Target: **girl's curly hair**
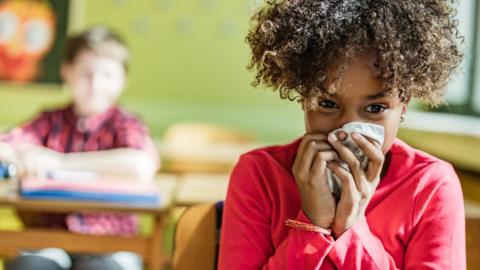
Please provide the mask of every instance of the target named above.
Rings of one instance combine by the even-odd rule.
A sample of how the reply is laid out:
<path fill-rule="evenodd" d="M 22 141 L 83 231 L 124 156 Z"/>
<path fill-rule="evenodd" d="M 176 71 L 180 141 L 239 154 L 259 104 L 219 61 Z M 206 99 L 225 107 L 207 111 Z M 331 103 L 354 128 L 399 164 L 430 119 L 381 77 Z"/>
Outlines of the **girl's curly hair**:
<path fill-rule="evenodd" d="M 464 41 L 457 31 L 458 22 L 455 18 L 454 0 L 285 0 L 279 1 L 269 0 L 266 6 L 259 10 L 253 17 L 254 24 L 246 39 L 252 50 L 252 57 L 248 68 L 257 72 L 253 85 L 265 84 L 279 91 L 281 98 L 290 100 L 312 98 L 325 91 L 333 92 L 335 87 L 327 89 L 322 85 L 328 75 L 327 70 L 334 64 L 340 65 L 340 72 L 345 70 L 346 59 L 362 51 L 373 52 L 375 56 L 375 66 L 378 77 L 388 90 L 397 90 L 401 97 L 414 97 L 433 105 L 442 104 L 446 85 L 452 72 L 461 62 L 463 56 L 459 49 L 459 44 Z M 337 79 L 342 74 L 335 74 Z"/>

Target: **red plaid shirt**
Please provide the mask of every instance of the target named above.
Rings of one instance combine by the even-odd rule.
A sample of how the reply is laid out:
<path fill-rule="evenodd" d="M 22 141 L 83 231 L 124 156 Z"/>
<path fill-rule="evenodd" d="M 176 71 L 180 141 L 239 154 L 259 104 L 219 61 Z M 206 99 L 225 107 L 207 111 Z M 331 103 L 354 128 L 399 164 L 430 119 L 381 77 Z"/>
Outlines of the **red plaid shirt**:
<path fill-rule="evenodd" d="M 2 141 L 11 142 L 24 142 L 46 147 L 59 152 L 66 153 L 83 152 L 105 150 L 120 148 L 133 148 L 145 151 L 158 161 L 158 155 L 155 149 L 154 144 L 149 135 L 147 128 L 133 115 L 117 107 L 113 107 L 100 115 L 85 119 L 79 119 L 74 113 L 72 104 L 68 107 L 55 110 L 42 112 L 39 116 L 29 122 L 11 130 L 9 133 L 2 136 Z"/>
<path fill-rule="evenodd" d="M 46 147 L 59 152 L 66 153 L 95 151 L 119 148 L 132 148 L 142 150 L 150 154 L 159 165 L 159 158 L 153 142 L 146 127 L 133 115 L 118 107 L 113 107 L 101 114 L 87 119 L 78 119 L 73 110 L 73 105 L 64 108 L 42 112 L 39 116 L 1 136 L 0 140 L 11 143 L 20 142 L 33 144 Z M 44 220 L 37 222 L 30 219 L 26 222 L 33 226 L 37 224 L 46 225 L 50 227 L 65 227 L 65 215 L 58 215 L 46 214 L 35 218 Z M 132 224 L 133 215 L 116 216 L 117 222 L 125 221 L 124 223 Z M 109 234 L 131 234 L 133 228 L 128 228 L 125 232 L 121 230 L 114 232 L 110 231 Z M 81 233 L 88 233 L 89 229 L 83 227 L 81 231 L 77 231 L 74 226 L 67 226 L 72 230 Z M 97 216 L 98 223 L 104 224 L 105 220 L 104 215 Z M 70 220 L 77 216 L 71 216 Z M 90 221 L 93 215 L 89 215 Z M 94 229 L 95 224 L 91 222 Z"/>

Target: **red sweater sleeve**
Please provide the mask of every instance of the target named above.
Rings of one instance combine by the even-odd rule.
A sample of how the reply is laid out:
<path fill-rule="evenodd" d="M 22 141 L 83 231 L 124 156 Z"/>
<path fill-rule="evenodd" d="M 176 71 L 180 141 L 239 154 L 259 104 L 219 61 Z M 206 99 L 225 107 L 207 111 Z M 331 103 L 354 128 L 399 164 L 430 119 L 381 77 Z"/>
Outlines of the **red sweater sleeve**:
<path fill-rule="evenodd" d="M 240 269 L 318 269 L 331 248 L 333 243 L 331 237 L 326 237 L 321 234 L 297 229 L 290 229 L 288 236 L 275 250 L 271 238 L 271 213 L 266 190 L 252 161 L 248 157 L 243 156 L 233 171 L 231 177 L 230 184 L 225 204 L 221 235 L 219 269 L 227 269 L 231 270 Z M 300 220 L 303 215 L 299 212 Z"/>
<path fill-rule="evenodd" d="M 413 221 L 415 229 L 406 250 L 405 261 L 405 269 L 457 269 L 461 270 L 466 269 L 465 228 L 465 216 L 461 186 L 457 176 L 451 166 L 443 163 L 439 163 L 434 170 L 435 177 L 443 180 L 438 183 L 429 183 L 424 185 L 420 190 L 415 201 Z"/>
<path fill-rule="evenodd" d="M 350 228 L 346 231 L 338 238 L 329 254 L 330 258 L 338 269 L 380 269 L 399 269 L 395 264 L 392 256 L 385 250 L 381 241 L 371 232 L 365 216 L 359 220 Z"/>
<path fill-rule="evenodd" d="M 407 244 L 403 267 L 396 265 L 392 256 L 385 250 L 381 241 L 371 230 L 365 216 L 337 239 L 328 255 L 338 269 L 441 269 L 466 269 L 465 232 L 463 200 L 462 193 L 458 178 L 450 165 L 440 163 L 433 164 L 423 177 L 428 180 L 418 186 L 415 196 L 414 208 L 412 212 L 412 233 Z M 384 216 L 392 215 L 391 211 Z"/>

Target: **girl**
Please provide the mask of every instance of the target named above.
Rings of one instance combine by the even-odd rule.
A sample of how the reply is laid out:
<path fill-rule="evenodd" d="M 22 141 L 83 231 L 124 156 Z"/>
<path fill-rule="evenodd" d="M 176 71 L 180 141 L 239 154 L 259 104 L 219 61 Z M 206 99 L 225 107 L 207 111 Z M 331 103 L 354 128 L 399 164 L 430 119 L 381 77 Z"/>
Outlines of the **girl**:
<path fill-rule="evenodd" d="M 300 101 L 304 112 L 306 134 L 290 144 L 259 149 L 243 155 L 233 171 L 225 205 L 222 228 L 219 265 L 221 269 L 466 269 L 463 197 L 458 178 L 450 164 L 410 147 L 396 137 L 400 122 L 404 119 L 409 100 L 416 97 L 433 105 L 440 104 L 451 73 L 460 64 L 462 56 L 458 49 L 457 23 L 453 18 L 454 9 L 448 0 L 422 0 L 408 1 L 386 0 L 286 0 L 272 1 L 254 16 L 255 24 L 246 38 L 253 52 L 250 68 L 256 71 L 255 85 L 264 84 L 280 92 L 280 97 Z M 383 144 L 356 133 L 332 132 L 351 122 L 371 123 L 383 126 L 385 131 Z M 342 143 L 349 135 L 368 158 L 368 165 L 364 168 L 349 148 Z M 329 190 L 326 174 L 330 169 L 341 181 L 341 195 L 337 200 Z M 349 171 L 340 167 L 339 162 L 346 162 Z"/>

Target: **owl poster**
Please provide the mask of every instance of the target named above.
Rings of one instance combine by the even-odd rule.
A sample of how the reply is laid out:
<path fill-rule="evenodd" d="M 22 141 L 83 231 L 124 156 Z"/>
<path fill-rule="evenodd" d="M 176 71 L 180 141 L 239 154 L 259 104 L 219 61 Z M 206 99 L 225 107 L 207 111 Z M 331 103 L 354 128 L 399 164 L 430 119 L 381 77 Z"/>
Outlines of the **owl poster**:
<path fill-rule="evenodd" d="M 67 27 L 69 6 L 69 0 L 0 0 L 0 81 L 4 82 L 21 83 L 41 82 L 42 83 L 60 83 L 60 77 L 59 72 Z"/>

